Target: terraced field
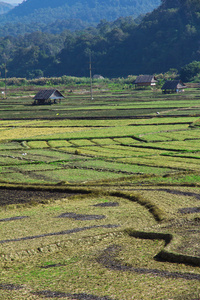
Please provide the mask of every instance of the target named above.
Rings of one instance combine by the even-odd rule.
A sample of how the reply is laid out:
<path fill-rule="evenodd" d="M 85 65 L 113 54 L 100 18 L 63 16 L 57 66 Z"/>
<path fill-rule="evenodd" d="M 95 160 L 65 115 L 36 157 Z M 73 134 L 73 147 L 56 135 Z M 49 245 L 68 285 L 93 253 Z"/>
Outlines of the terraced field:
<path fill-rule="evenodd" d="M 143 125 L 143 120 L 125 120 L 124 125 L 120 119 L 120 124 L 115 120 L 110 121 L 108 126 L 101 124 L 100 120 L 92 121 L 88 121 L 86 126 L 83 125 L 79 127 L 76 120 L 70 121 L 66 120 L 60 121 L 55 125 L 55 121 L 41 121 L 37 120 L 36 124 L 29 121 L 17 122 L 14 126 L 6 125 L 6 121 L 1 121 L 1 137 L 0 152 L 1 174 L 0 180 L 3 182 L 24 183 L 24 182 L 41 184 L 42 183 L 57 184 L 62 181 L 66 181 L 71 184 L 84 184 L 87 180 L 87 186 L 91 184 L 101 184 L 107 180 L 125 178 L 129 180 L 131 176 L 148 175 L 152 175 L 154 179 L 158 176 L 162 176 L 173 173 L 174 175 L 184 171 L 187 177 L 192 172 L 199 172 L 199 167 L 198 160 L 200 156 L 199 128 L 190 126 L 192 122 L 197 120 L 199 117 L 182 117 L 177 125 L 177 118 L 166 118 L 163 120 L 153 117 L 155 124 L 148 124 L 149 119 Z M 100 128 L 95 126 L 95 122 L 99 124 Z M 59 127 L 59 122 L 63 126 Z"/>
<path fill-rule="evenodd" d="M 37 107 L 29 105 L 30 99 L 27 91 L 22 91 L 23 98 L 12 96 L 1 103 L 0 118 L 0 266 L 2 270 L 0 282 L 1 299 L 36 299 L 51 298 L 109 300 L 152 299 L 200 299 L 200 251 L 199 242 L 200 198 L 199 181 L 200 138 L 199 117 L 200 109 L 198 89 L 188 89 L 184 94 L 163 96 L 159 91 L 140 91 L 136 90 L 101 93 L 98 89 L 92 103 L 88 94 L 80 94 L 80 90 L 69 95 L 62 86 L 66 99 L 59 105 Z"/>

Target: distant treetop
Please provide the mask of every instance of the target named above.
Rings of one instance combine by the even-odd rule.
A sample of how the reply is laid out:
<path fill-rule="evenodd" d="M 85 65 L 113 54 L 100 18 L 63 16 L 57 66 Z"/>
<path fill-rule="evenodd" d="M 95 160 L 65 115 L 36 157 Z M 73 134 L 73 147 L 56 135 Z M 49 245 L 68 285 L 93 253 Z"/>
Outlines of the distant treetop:
<path fill-rule="evenodd" d="M 161 0 L 90 0 L 28 0 L 24 1 L 13 9 L 7 14 L 0 18 L 0 23 L 15 22 L 29 23 L 34 22 L 43 23 L 47 24 L 48 23 L 54 22 L 57 20 L 78 19 L 87 22 L 91 24 L 98 23 L 101 19 L 105 19 L 108 21 L 114 20 L 120 17 L 128 16 L 132 16 L 136 17 L 140 15 L 151 11 L 155 8 L 158 7 L 161 2 Z"/>

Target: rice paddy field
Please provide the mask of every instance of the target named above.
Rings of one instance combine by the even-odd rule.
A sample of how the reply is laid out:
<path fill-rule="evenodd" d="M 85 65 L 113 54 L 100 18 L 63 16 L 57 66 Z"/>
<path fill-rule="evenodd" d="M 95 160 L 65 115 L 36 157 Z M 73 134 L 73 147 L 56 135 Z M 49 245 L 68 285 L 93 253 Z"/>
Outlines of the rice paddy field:
<path fill-rule="evenodd" d="M 7 99 L 0 100 L 0 288 L 0 299 L 68 299 L 111 300 L 200 299 L 200 90 L 196 88 L 188 88 L 184 93 L 163 95 L 160 90 L 136 90 L 132 88 L 99 85 L 94 86 L 93 100 L 90 99 L 89 87 L 75 86 L 70 91 L 64 86 L 57 87 L 66 97 L 60 104 L 38 106 L 32 105 L 32 98 L 39 88 L 31 87 L 9 87 Z"/>

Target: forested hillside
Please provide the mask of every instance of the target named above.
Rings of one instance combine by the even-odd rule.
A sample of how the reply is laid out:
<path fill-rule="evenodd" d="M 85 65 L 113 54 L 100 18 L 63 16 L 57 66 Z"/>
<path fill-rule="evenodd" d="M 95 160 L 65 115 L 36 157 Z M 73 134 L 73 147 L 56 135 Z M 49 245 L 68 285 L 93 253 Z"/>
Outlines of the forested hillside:
<path fill-rule="evenodd" d="M 0 64 L 7 62 L 8 76 L 26 77 L 45 76 L 59 76 L 63 75 L 88 76 L 89 71 L 88 68 L 89 57 L 90 53 L 92 57 L 92 71 L 101 75 L 109 77 L 127 76 L 131 74 L 158 73 L 167 71 L 171 68 L 176 68 L 179 70 L 185 65 L 195 60 L 200 61 L 200 46 L 199 42 L 200 28 L 200 0 L 163 0 L 161 6 L 145 16 L 141 23 L 137 25 L 132 17 L 120 18 L 113 22 L 103 20 L 95 27 L 89 27 L 85 30 L 73 32 L 64 30 L 61 34 L 54 34 L 37 32 L 18 37 L 6 37 L 0 39 Z"/>
<path fill-rule="evenodd" d="M 74 39 L 66 42 L 64 48 L 59 55 L 61 71 L 69 70 L 75 74 L 79 73 L 83 74 L 80 67 L 87 61 L 87 48 L 91 49 L 94 62 L 94 67 L 98 73 L 107 76 L 125 76 L 129 74 L 150 73 L 158 73 L 166 71 L 170 68 L 175 68 L 179 69 L 184 65 L 194 60 L 200 60 L 200 46 L 199 42 L 200 28 L 200 1 L 196 0 L 163 0 L 161 6 L 145 17 L 139 26 L 122 26 L 106 32 L 106 23 L 103 31 L 104 33 L 103 37 L 93 37 L 90 35 L 86 35 L 80 39 Z M 75 61 L 72 57 L 76 57 Z"/>
<path fill-rule="evenodd" d="M 55 25 L 58 21 L 60 28 L 60 33 L 65 26 L 65 29 L 75 30 L 85 28 L 86 26 L 98 24 L 100 20 L 105 19 L 108 21 L 113 21 L 120 17 L 131 16 L 135 18 L 140 15 L 151 11 L 160 4 L 160 0 L 25 0 L 11 11 L 3 16 L 0 17 L 0 23 L 2 28 L 6 23 L 6 31 L 14 35 L 18 33 L 14 31 L 14 27 L 7 23 L 17 23 L 17 27 L 23 28 L 21 27 L 25 26 L 26 33 L 32 30 L 40 30 L 45 31 L 47 24 L 53 30 L 52 22 Z M 8 30 L 8 26 L 12 26 L 10 32 Z M 3 30 L 1 30 L 1 34 L 3 34 Z M 19 32 L 22 34 L 25 32 Z M 78 27 L 76 24 L 77 21 Z M 58 25 L 57 30 L 58 32 Z"/>

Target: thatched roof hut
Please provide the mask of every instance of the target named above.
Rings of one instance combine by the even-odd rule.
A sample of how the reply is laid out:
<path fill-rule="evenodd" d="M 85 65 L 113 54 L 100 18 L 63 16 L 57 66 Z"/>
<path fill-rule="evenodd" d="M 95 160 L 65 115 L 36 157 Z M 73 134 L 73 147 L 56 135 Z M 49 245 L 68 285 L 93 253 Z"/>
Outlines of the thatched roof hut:
<path fill-rule="evenodd" d="M 169 80 L 167 81 L 166 81 L 164 85 L 163 85 L 161 89 L 162 89 L 163 93 L 174 93 L 183 92 L 186 87 L 187 89 L 187 86 L 180 80 Z"/>
<path fill-rule="evenodd" d="M 135 85 L 138 86 L 155 86 L 157 82 L 156 78 L 154 77 L 156 76 L 150 75 L 141 75 L 139 76 L 138 76 L 134 82 Z"/>
<path fill-rule="evenodd" d="M 58 99 L 59 103 L 64 97 L 58 90 L 54 89 L 50 89 L 48 90 L 40 90 L 33 99 L 34 99 L 34 105 L 40 105 L 56 103 Z"/>

